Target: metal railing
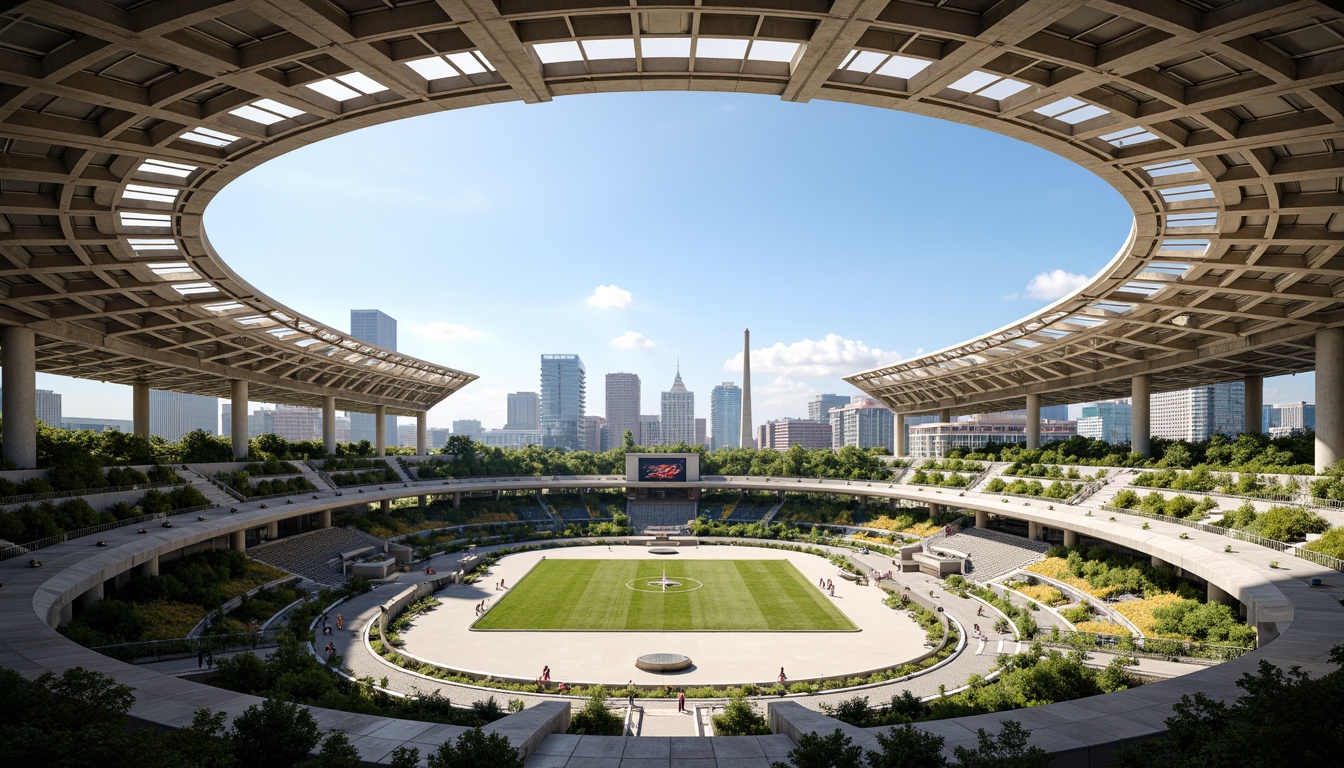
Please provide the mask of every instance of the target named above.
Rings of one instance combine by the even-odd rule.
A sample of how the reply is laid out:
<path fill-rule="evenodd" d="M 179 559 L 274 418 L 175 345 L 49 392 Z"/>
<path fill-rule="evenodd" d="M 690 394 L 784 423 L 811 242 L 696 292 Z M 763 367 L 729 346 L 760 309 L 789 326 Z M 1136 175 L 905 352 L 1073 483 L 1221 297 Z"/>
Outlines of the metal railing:
<path fill-rule="evenodd" d="M 237 500 L 242 501 L 248 501 L 249 499 L 232 487 L 218 480 L 213 475 L 201 474 L 207 481 L 227 494 Z"/>
<path fill-rule="evenodd" d="M 91 488 L 30 494 L 0 498 L 0 506 L 8 506 L 65 498 L 83 497 L 100 494 L 126 492 L 179 486 L 187 484 L 186 480 L 179 478 L 179 480 L 165 483 L 141 483 L 128 485 Z"/>
<path fill-rule="evenodd" d="M 274 646 L 277 642 L 276 637 L 278 630 L 270 629 L 255 632 L 220 635 L 209 635 L 192 638 L 174 638 L 123 644 L 91 647 L 91 650 L 122 661 L 143 663 L 184 658 L 200 653 L 212 654 Z"/>
<path fill-rule="evenodd" d="M 1238 530 L 1164 515 L 1137 509 L 1129 509 L 1111 506 L 1103 506 L 1102 511 L 1143 517 L 1184 526 L 1287 553 L 1344 573 L 1344 559 L 1305 549 L 1299 545 L 1275 540 Z"/>
<path fill-rule="evenodd" d="M 132 525 L 164 519 L 166 517 L 198 512 L 218 507 L 213 504 L 207 504 L 161 513 L 143 515 L 68 532 L 22 544 L 0 548 L 0 561 L 19 556 L 67 541 Z"/>

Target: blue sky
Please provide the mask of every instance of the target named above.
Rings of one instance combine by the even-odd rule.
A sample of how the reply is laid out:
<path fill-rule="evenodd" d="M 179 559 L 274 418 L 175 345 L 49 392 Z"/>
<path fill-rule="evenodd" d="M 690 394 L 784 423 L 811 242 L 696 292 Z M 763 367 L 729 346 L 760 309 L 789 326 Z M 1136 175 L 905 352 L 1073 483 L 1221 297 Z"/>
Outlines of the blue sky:
<path fill-rule="evenodd" d="M 698 416 L 709 416 L 708 390 L 722 381 L 740 382 L 741 329 L 752 328 L 754 410 L 758 420 L 805 414 L 807 398 L 821 392 L 855 393 L 840 376 L 950 345 L 1014 321 L 1076 287 L 1112 257 L 1128 233 L 1131 217 L 1119 195 L 1084 169 L 1043 150 L 981 130 L 903 113 L 821 101 L 799 105 L 764 96 L 699 93 L 579 95 L 537 105 L 501 104 L 405 120 L 326 140 L 271 161 L 228 186 L 206 211 L 207 230 L 216 249 L 239 274 L 282 303 L 339 329 L 347 329 L 350 308 L 379 308 L 398 319 L 400 351 L 477 374 L 482 378 L 431 411 L 430 426 L 448 426 L 452 419 L 480 418 L 487 428 L 503 426 L 506 392 L 538 390 L 541 353 L 578 353 L 587 365 L 588 413 L 603 414 L 603 374 L 634 371 L 643 381 L 643 412 L 654 414 L 678 367 L 697 398 Z M 65 414 L 130 418 L 129 389 L 42 376 L 38 385 L 65 393 Z M 1266 402 L 1312 398 L 1310 375 L 1267 382 Z"/>

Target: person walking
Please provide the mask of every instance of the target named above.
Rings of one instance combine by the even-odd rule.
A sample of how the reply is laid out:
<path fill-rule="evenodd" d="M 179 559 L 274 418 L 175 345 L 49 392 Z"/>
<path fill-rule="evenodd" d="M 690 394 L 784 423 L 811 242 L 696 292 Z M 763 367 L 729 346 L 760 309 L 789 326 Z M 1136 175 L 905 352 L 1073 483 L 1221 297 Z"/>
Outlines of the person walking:
<path fill-rule="evenodd" d="M 198 649 L 198 670 L 202 668 L 204 664 L 204 653 L 203 649 Z"/>
<path fill-rule="evenodd" d="M 343 629 L 343 614 L 338 614 L 336 621 L 336 626 L 337 630 Z"/>
<path fill-rule="evenodd" d="M 787 677 L 785 671 L 783 667 L 781 667 L 778 677 L 778 681 L 781 685 L 787 681 Z"/>
<path fill-rule="evenodd" d="M 542 673 L 542 678 L 543 682 L 549 682 L 551 679 L 551 673 L 548 665 L 544 665 Z"/>
<path fill-rule="evenodd" d="M 678 691 L 678 712 L 683 714 L 686 710 L 685 705 L 685 695 L 684 691 Z"/>

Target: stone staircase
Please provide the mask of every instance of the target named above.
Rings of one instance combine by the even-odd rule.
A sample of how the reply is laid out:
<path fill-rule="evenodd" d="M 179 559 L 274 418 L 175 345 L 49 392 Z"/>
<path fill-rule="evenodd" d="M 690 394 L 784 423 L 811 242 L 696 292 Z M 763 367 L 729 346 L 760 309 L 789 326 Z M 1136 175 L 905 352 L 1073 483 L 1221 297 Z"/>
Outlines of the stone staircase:
<path fill-rule="evenodd" d="M 192 486 L 202 493 L 210 503 L 216 506 L 230 507 L 238 505 L 240 500 L 213 483 L 205 476 L 193 470 L 185 469 L 177 469 L 178 474 Z"/>
<path fill-rule="evenodd" d="M 1129 487 L 1129 483 L 1135 474 L 1133 470 L 1125 469 L 1110 469 L 1105 479 L 1106 483 L 1102 488 L 1083 501 L 1080 506 L 1098 509 L 1110 504 L 1111 500 L 1119 493 Z M 1148 492 L 1148 489 L 1134 489 L 1142 494 Z"/>
<path fill-rule="evenodd" d="M 393 456 L 381 457 L 385 463 L 395 471 L 402 482 L 412 482 L 414 480 L 398 460 Z"/>
<path fill-rule="evenodd" d="M 967 556 L 967 574 L 974 582 L 987 582 L 1012 571 L 1042 560 L 1050 545 L 1043 542 L 1038 542 L 988 529 L 967 528 L 948 536 L 939 536 L 931 540 L 927 548 L 931 550 L 951 550 Z"/>
<path fill-rule="evenodd" d="M 334 490 L 321 474 L 315 470 L 305 461 L 297 461 L 292 463 L 300 470 L 301 475 L 312 483 L 316 488 L 318 492 L 326 492 Z"/>

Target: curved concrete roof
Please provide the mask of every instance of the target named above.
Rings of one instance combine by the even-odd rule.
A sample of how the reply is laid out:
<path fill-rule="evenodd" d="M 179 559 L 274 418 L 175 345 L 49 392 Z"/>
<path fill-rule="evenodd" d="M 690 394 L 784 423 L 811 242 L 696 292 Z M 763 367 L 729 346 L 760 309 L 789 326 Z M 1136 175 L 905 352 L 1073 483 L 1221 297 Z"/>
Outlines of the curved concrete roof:
<path fill-rule="evenodd" d="M 316 404 L 322 395 L 339 394 L 338 408 L 386 404 L 395 414 L 425 409 L 472 379 L 467 374 L 361 344 L 264 296 L 231 271 L 210 247 L 200 216 L 215 193 L 239 174 L 289 149 L 367 125 L 441 110 L 509 100 L 544 101 L 565 94 L 652 89 L 749 91 L 796 101 L 827 99 L 905 110 L 978 126 L 1042 146 L 1097 173 L 1122 194 L 1136 213 L 1133 236 L 1091 284 L 1039 313 L 967 343 L 849 379 L 899 411 L 995 407 L 1037 392 L 1046 404 L 1124 394 L 1129 376 L 1150 373 L 1155 391 L 1247 375 L 1311 370 L 1315 329 L 1340 323 L 1343 154 L 1336 147 L 1344 122 L 1340 11 L 1314 0 L 1275 3 L 1175 0 L 1157 6 L 1096 0 L 955 0 L 761 0 L 749 3 L 641 6 L 572 0 L 277 0 L 195 4 L 158 0 L 117 4 L 22 2 L 0 16 L 0 64 L 7 87 L 0 114 L 0 322 L 28 325 L 38 332 L 41 371 L 223 396 L 226 377 L 246 377 L 254 399 Z"/>

